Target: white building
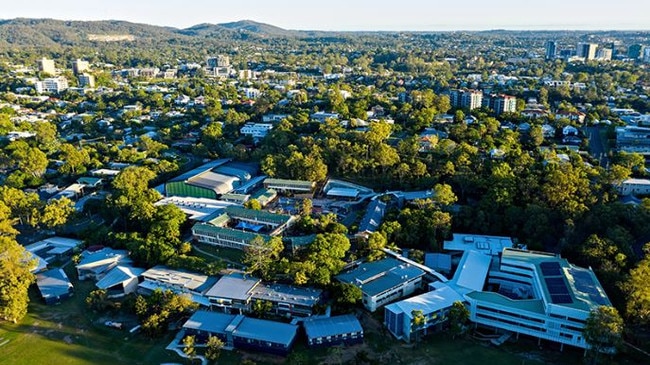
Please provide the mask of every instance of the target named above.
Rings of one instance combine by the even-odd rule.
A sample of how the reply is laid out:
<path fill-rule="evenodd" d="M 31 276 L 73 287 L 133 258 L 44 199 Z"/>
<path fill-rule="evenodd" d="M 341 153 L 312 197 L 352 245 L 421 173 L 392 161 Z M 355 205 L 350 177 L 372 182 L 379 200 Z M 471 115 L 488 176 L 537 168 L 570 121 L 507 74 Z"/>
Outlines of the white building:
<path fill-rule="evenodd" d="M 78 75 L 83 73 L 86 71 L 90 70 L 90 63 L 87 61 L 79 59 L 78 59 L 74 61 L 73 62 L 73 71 L 75 75 Z"/>
<path fill-rule="evenodd" d="M 612 306 L 610 302 L 592 270 L 574 266 L 554 254 L 504 248 L 500 258 L 472 250 L 465 251 L 453 279 L 446 283 L 436 282 L 430 285 L 432 292 L 387 306 L 385 316 L 385 326 L 398 338 L 409 341 L 414 331 L 423 330 L 426 335 L 429 327 L 441 324 L 448 310 L 455 301 L 464 301 L 469 308 L 471 321 L 479 325 L 513 333 L 531 336 L 536 338 L 583 348 L 588 347 L 582 332 L 590 312 L 600 306 Z M 412 310 L 422 310 L 426 320 L 425 328 L 414 328 Z"/>
<path fill-rule="evenodd" d="M 407 296 L 411 294 L 422 286 L 422 280 L 425 272 L 416 266 L 407 264 L 392 258 L 387 258 L 379 261 L 362 263 L 354 269 L 337 276 L 337 280 L 354 285 L 360 288 L 362 292 L 363 304 L 369 311 L 373 312 L 379 307 Z"/>
<path fill-rule="evenodd" d="M 619 193 L 624 196 L 633 195 L 637 196 L 638 195 L 650 195 L 650 180 L 646 179 L 627 179 L 621 183 L 621 184 L 618 188 Z"/>
<path fill-rule="evenodd" d="M 35 88 L 38 93 L 58 93 L 68 89 L 69 86 L 66 78 L 61 76 L 62 77 L 47 78 L 41 81 L 35 83 Z"/>
<path fill-rule="evenodd" d="M 261 91 L 257 89 L 253 88 L 243 88 L 242 91 L 245 97 L 249 99 L 257 99 L 261 95 Z"/>
<path fill-rule="evenodd" d="M 262 139 L 267 136 L 268 133 L 273 129 L 273 125 L 269 123 L 246 123 L 240 130 L 241 135 L 248 135 L 256 139 Z"/>
<path fill-rule="evenodd" d="M 49 59 L 45 58 L 43 58 L 37 61 L 38 69 L 41 72 L 54 76 L 56 73 L 55 63 L 54 60 Z"/>
<path fill-rule="evenodd" d="M 488 289 L 498 287 L 498 291 L 474 291 L 465 295 L 470 307 L 471 321 L 479 324 L 551 341 L 583 348 L 589 347 L 582 332 L 591 311 L 602 305 L 611 306 L 610 302 L 592 270 L 577 267 L 570 264 L 564 259 L 552 254 L 512 249 L 504 249 L 499 268 L 490 270 L 487 282 Z"/>

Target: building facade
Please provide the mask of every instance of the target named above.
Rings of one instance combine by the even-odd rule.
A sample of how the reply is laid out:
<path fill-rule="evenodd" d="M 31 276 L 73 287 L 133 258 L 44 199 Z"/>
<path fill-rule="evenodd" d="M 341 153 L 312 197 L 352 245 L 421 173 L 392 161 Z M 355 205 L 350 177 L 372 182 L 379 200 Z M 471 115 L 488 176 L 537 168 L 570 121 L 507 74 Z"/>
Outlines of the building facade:
<path fill-rule="evenodd" d="M 482 91 L 474 90 L 462 89 L 464 90 L 453 90 L 449 92 L 450 99 L 450 103 L 454 108 L 458 108 L 467 109 L 471 110 L 479 108 L 482 106 L 483 95 Z"/>

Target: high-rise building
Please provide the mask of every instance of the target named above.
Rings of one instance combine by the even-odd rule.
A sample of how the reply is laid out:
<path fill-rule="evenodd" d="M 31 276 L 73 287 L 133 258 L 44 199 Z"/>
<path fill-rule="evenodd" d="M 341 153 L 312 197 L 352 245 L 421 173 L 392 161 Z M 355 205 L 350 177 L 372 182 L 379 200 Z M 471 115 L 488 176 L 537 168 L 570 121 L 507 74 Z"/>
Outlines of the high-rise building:
<path fill-rule="evenodd" d="M 90 69 L 90 65 L 88 61 L 78 59 L 74 61 L 73 62 L 73 72 L 76 76 L 77 75 L 81 74 Z"/>
<path fill-rule="evenodd" d="M 516 97 L 508 95 L 500 94 L 492 94 L 484 97 L 483 100 L 482 105 L 494 111 L 496 115 L 499 115 L 506 112 L 516 112 Z"/>
<path fill-rule="evenodd" d="M 54 60 L 51 60 L 44 57 L 44 58 L 41 59 L 37 61 L 39 71 L 53 76 L 57 73 L 56 72 L 55 64 Z"/>
<path fill-rule="evenodd" d="M 635 44 L 628 47 L 628 57 L 632 59 L 639 59 L 643 56 L 645 47 L 643 45 L 639 44 Z"/>
<path fill-rule="evenodd" d="M 643 62 L 646 63 L 650 63 L 650 48 L 646 48 L 644 49 L 643 58 Z"/>
<path fill-rule="evenodd" d="M 580 57 L 584 58 L 587 60 L 591 60 L 596 58 L 596 56 L 597 44 L 591 43 L 579 43 L 577 47 L 577 56 Z"/>
<path fill-rule="evenodd" d="M 39 93 L 58 93 L 67 89 L 68 89 L 68 80 L 64 77 L 60 76 L 55 78 L 47 78 L 42 81 L 38 81 L 35 85 L 36 91 Z"/>
<path fill-rule="evenodd" d="M 95 79 L 93 75 L 86 74 L 82 74 L 78 76 L 79 86 L 82 87 L 94 88 L 95 86 Z"/>
<path fill-rule="evenodd" d="M 450 102 L 453 107 L 458 108 L 462 108 L 471 110 L 482 107 L 483 92 L 476 90 L 469 90 L 465 89 L 463 90 L 454 90 L 450 91 Z"/>
<path fill-rule="evenodd" d="M 600 60 L 611 60 L 613 55 L 613 53 L 612 49 L 606 48 L 599 48 L 596 54 L 596 58 Z"/>
<path fill-rule="evenodd" d="M 229 67 L 230 65 L 230 58 L 227 56 L 223 55 L 219 55 L 216 57 L 211 57 L 207 59 L 207 67 L 210 68 L 225 67 Z"/>
<path fill-rule="evenodd" d="M 553 41 L 548 41 L 546 44 L 546 52 L 545 57 L 547 60 L 551 59 L 555 59 L 557 52 L 557 42 Z"/>

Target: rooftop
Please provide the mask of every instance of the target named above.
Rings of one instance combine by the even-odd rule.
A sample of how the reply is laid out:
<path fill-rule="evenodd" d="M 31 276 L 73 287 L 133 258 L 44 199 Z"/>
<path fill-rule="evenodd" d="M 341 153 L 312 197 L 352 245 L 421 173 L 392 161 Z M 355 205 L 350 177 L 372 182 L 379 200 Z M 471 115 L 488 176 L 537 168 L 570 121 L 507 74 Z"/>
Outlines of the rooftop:
<path fill-rule="evenodd" d="M 183 326 L 183 328 L 212 333 L 225 333 L 225 330 L 235 318 L 237 316 L 234 315 L 217 312 L 198 310 L 187 320 Z"/>
<path fill-rule="evenodd" d="M 507 237 L 466 234 L 453 233 L 453 239 L 449 241 L 444 241 L 444 249 L 451 251 L 464 251 L 473 250 L 486 253 L 486 254 L 496 256 L 502 252 L 504 248 L 510 248 L 515 246 L 511 238 Z"/>
<path fill-rule="evenodd" d="M 239 241 L 251 241 L 258 236 L 262 238 L 266 241 L 270 240 L 270 236 L 262 234 L 248 232 L 234 229 L 214 226 L 213 225 L 203 224 L 199 223 L 194 225 L 192 229 L 193 233 L 201 235 L 218 235 L 223 236 L 230 237 Z"/>
<path fill-rule="evenodd" d="M 301 187 L 305 189 L 312 189 L 315 185 L 315 183 L 310 181 L 297 180 L 281 179 L 271 178 L 267 178 L 264 182 L 265 185 L 270 186 L 276 186 L 280 187 L 284 186 Z"/>
<path fill-rule="evenodd" d="M 451 306 L 457 301 L 463 302 L 464 300 L 455 290 L 448 286 L 443 284 L 438 289 L 394 303 L 387 305 L 385 309 L 395 313 L 404 313 L 410 318 L 412 318 L 412 311 L 417 310 L 421 310 L 425 314 L 433 313 Z"/>
<path fill-rule="evenodd" d="M 70 289 L 72 289 L 72 285 L 65 272 L 61 269 L 52 269 L 36 275 L 37 285 L 43 298 L 57 297 L 69 293 Z"/>
<path fill-rule="evenodd" d="M 307 319 L 302 323 L 308 338 L 316 338 L 330 336 L 336 336 L 342 334 L 360 332 L 364 331 L 358 319 L 352 314 L 343 315 L 325 318 Z"/>
<path fill-rule="evenodd" d="M 456 272 L 452 281 L 453 284 L 461 287 L 475 291 L 482 291 L 485 283 L 492 259 L 489 255 L 476 251 L 466 251 L 463 255 Z"/>
<path fill-rule="evenodd" d="M 377 261 L 363 263 L 354 269 L 345 273 L 338 275 L 337 279 L 341 281 L 353 284 L 361 288 L 364 293 L 370 296 L 374 296 L 398 286 L 405 282 L 417 277 L 424 276 L 425 272 L 417 267 L 404 263 L 392 258 L 387 258 Z"/>
<path fill-rule="evenodd" d="M 244 318 L 233 332 L 234 336 L 261 341 L 283 344 L 283 345 L 288 346 L 292 343 L 296 335 L 298 327 L 297 325 L 283 323 L 246 317 Z"/>
<path fill-rule="evenodd" d="M 203 274 L 191 272 L 183 270 L 173 269 L 164 266 L 158 265 L 142 273 L 142 276 L 152 281 L 160 282 L 165 284 L 190 290 L 201 293 L 212 287 L 217 279 Z"/>
<path fill-rule="evenodd" d="M 257 299 L 288 303 L 299 305 L 307 306 L 311 307 L 319 302 L 322 294 L 322 290 L 314 288 L 305 288 L 282 284 L 260 283 L 251 292 L 253 298 Z"/>
<path fill-rule="evenodd" d="M 370 202 L 368 206 L 365 214 L 360 223 L 359 228 L 359 232 L 373 232 L 377 231 L 383 220 L 384 216 L 386 212 L 387 204 L 378 199 L 375 199 Z"/>
<path fill-rule="evenodd" d="M 251 291 L 260 283 L 259 279 L 252 277 L 246 277 L 245 275 L 231 274 L 222 277 L 204 294 L 209 297 L 228 298 L 238 300 L 248 300 L 251 295 Z"/>
<path fill-rule="evenodd" d="M 472 292 L 465 295 L 474 299 L 492 303 L 499 305 L 518 309 L 519 310 L 531 312 L 539 314 L 545 314 L 544 304 L 541 299 L 519 300 L 514 300 L 495 292 Z"/>
<path fill-rule="evenodd" d="M 107 289 L 133 278 L 136 278 L 142 275 L 145 271 L 144 269 L 127 266 L 117 266 L 111 270 L 100 280 L 95 285 L 100 289 Z"/>
<path fill-rule="evenodd" d="M 592 270 L 578 267 L 570 264 L 567 260 L 553 254 L 513 249 L 505 249 L 502 256 L 502 261 L 514 260 L 528 263 L 535 269 L 537 282 L 541 285 L 543 299 L 546 304 L 564 306 L 588 312 L 601 305 L 612 305 L 606 294 Z"/>
<path fill-rule="evenodd" d="M 271 213 L 266 211 L 249 209 L 237 206 L 230 206 L 226 208 L 226 213 L 232 218 L 239 218 L 259 221 L 272 223 L 281 225 L 286 223 L 293 217 L 289 215 Z"/>
<path fill-rule="evenodd" d="M 176 206 L 189 216 L 189 219 L 199 221 L 204 221 L 213 215 L 217 212 L 222 211 L 228 206 L 234 205 L 234 203 L 218 200 L 204 198 L 184 197 L 173 196 L 171 197 L 164 198 L 154 204 L 157 206 L 172 204 Z"/>

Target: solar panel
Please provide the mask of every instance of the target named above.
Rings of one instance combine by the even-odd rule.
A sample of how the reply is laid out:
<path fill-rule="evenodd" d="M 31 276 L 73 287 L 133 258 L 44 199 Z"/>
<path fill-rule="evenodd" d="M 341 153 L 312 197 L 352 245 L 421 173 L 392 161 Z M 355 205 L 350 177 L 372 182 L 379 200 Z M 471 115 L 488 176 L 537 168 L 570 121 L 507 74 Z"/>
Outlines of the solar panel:
<path fill-rule="evenodd" d="M 558 262 L 543 262 L 539 264 L 543 275 L 546 276 L 560 276 L 561 274 L 561 268 Z"/>
<path fill-rule="evenodd" d="M 554 294 L 556 295 L 551 295 L 551 299 L 552 303 L 557 304 L 569 304 L 573 303 L 573 301 L 570 295 L 562 294 Z"/>
<path fill-rule="evenodd" d="M 580 270 L 571 269 L 570 271 L 574 279 L 574 284 L 576 289 L 581 292 L 588 294 L 591 300 L 601 305 L 609 305 L 609 301 L 601 292 L 598 288 L 592 277 L 588 272 Z"/>

